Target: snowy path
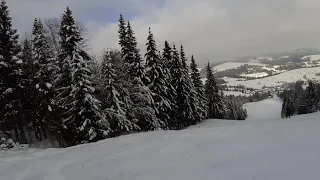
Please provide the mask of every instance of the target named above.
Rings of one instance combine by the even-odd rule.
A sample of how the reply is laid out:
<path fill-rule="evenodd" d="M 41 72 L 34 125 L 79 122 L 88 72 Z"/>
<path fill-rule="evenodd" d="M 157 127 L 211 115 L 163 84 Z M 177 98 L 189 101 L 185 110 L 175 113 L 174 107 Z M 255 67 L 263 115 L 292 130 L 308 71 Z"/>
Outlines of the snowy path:
<path fill-rule="evenodd" d="M 320 165 L 320 146 L 319 142 L 320 132 L 320 113 L 294 117 L 290 119 L 279 119 L 279 101 L 272 99 L 261 102 L 247 105 L 250 116 L 249 121 L 228 121 L 210 120 L 200 125 L 181 131 L 162 131 L 129 135 L 85 145 L 64 149 L 33 150 L 23 151 L 7 151 L 0 153 L 0 180 L 7 180 L 141 180 L 192 180 L 196 179 L 207 180 L 286 180 L 317 179 L 320 175 L 319 169 Z M 254 119 L 260 117 L 260 113 L 264 113 L 264 118 Z"/>
<path fill-rule="evenodd" d="M 248 119 L 246 120 L 252 120 L 271 119 L 279 119 L 279 118 L 281 114 L 281 106 L 282 104 L 280 99 L 276 97 L 276 98 L 264 100 L 263 103 L 259 102 L 250 103 L 245 105 L 244 107 L 249 110 L 248 115 Z"/>

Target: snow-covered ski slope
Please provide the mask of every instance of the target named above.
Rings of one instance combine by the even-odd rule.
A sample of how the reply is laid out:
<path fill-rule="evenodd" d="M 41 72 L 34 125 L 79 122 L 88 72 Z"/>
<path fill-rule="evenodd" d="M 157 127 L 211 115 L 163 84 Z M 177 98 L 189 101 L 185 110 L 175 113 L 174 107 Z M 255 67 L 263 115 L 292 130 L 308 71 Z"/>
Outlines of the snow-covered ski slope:
<path fill-rule="evenodd" d="M 319 179 L 320 155 L 320 146 L 319 142 L 320 132 L 320 113 L 292 117 L 292 119 L 279 119 L 281 103 L 278 99 L 270 99 L 265 101 L 246 105 L 250 117 L 245 121 L 210 120 L 182 131 L 162 131 L 129 135 L 89 144 L 64 149 L 30 150 L 20 151 L 16 150 L 0 152 L 0 180 L 7 180 L 165 180 L 193 180 L 197 179 L 206 180 L 286 180 Z"/>

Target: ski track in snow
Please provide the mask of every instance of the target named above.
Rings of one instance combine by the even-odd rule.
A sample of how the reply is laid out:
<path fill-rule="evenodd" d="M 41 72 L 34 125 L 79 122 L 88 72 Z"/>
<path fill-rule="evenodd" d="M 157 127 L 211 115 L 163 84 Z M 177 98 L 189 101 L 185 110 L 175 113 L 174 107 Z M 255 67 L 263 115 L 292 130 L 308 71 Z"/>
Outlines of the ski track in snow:
<path fill-rule="evenodd" d="M 181 131 L 162 131 L 134 134 L 109 139 L 95 143 L 81 145 L 64 149 L 49 149 L 43 150 L 29 149 L 0 151 L 0 180 L 164 180 L 192 180 L 196 179 L 207 180 L 217 179 L 222 180 L 274 180 L 278 179 L 285 180 L 318 179 L 320 162 L 320 147 L 319 143 L 320 131 L 319 113 L 310 114 L 301 116 L 295 116 L 290 119 L 280 119 L 281 101 L 276 98 L 245 105 L 248 111 L 249 118 L 245 121 L 209 120 Z"/>

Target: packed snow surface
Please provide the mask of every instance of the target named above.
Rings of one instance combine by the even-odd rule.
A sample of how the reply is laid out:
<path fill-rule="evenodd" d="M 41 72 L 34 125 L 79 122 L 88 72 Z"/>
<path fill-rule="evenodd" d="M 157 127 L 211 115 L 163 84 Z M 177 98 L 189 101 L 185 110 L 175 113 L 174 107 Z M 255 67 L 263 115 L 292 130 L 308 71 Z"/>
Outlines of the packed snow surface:
<path fill-rule="evenodd" d="M 63 149 L 51 149 L 39 150 L 33 149 L 0 151 L 0 180 L 6 180 L 165 180 L 193 180 L 197 179 L 206 180 L 275 180 L 279 179 L 284 180 L 318 179 L 320 163 L 320 147 L 319 143 L 320 131 L 319 113 L 293 117 L 289 119 L 280 119 L 281 102 L 277 99 L 269 99 L 262 102 L 247 104 L 249 116 L 247 121 L 209 120 L 185 130 L 179 131 L 162 131 L 134 134 L 106 140 L 94 143 Z"/>

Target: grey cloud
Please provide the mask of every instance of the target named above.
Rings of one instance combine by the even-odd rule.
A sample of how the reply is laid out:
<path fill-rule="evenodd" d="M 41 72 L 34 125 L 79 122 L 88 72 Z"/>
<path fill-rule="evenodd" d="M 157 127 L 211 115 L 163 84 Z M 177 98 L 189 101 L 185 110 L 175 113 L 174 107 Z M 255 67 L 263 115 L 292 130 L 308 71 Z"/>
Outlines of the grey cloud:
<path fill-rule="evenodd" d="M 23 24 L 24 20 L 30 16 L 59 16 L 64 9 L 66 5 L 70 5 L 77 15 L 83 12 L 89 12 L 92 7 L 104 5 L 105 6 L 125 6 L 124 10 L 138 11 L 139 15 L 130 20 L 132 24 L 139 42 L 139 46 L 144 53 L 145 45 L 149 26 L 151 26 L 160 50 L 165 40 L 172 42 L 176 42 L 177 45 L 183 44 L 186 50 L 189 55 L 194 54 L 198 61 L 204 62 L 211 61 L 219 61 L 241 56 L 252 55 L 257 55 L 261 53 L 286 51 L 294 48 L 305 47 L 320 47 L 320 41 L 318 19 L 320 15 L 320 1 L 316 0 L 205 0 L 166 0 L 164 6 L 158 7 L 151 5 L 157 1 L 148 0 L 119 0 L 115 1 L 97 0 L 93 1 L 75 0 L 56 0 L 46 1 L 50 4 L 40 3 L 44 0 L 29 0 L 24 6 L 30 6 L 29 2 L 35 7 L 31 9 L 23 6 L 24 0 L 10 0 L 11 8 L 19 24 Z M 117 23 L 105 24 L 97 24 L 93 21 L 84 22 L 89 30 L 91 39 L 92 49 L 96 52 L 101 52 L 103 49 L 117 47 Z M 40 9 L 40 12 L 36 13 L 35 9 Z"/>

